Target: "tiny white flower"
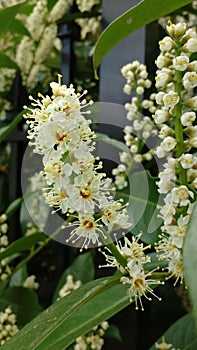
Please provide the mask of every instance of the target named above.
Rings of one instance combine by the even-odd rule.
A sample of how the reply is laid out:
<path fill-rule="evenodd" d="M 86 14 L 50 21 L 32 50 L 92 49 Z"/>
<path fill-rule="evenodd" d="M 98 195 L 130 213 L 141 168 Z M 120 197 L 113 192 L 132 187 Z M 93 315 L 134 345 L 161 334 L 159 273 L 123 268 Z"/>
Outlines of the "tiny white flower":
<path fill-rule="evenodd" d="M 137 145 L 133 145 L 130 147 L 130 151 L 133 153 L 137 153 L 138 149 Z"/>
<path fill-rule="evenodd" d="M 179 97 L 177 93 L 172 91 L 170 91 L 170 92 L 164 95 L 163 98 L 164 105 L 169 108 L 174 107 L 179 101 Z"/>
<path fill-rule="evenodd" d="M 155 151 L 156 156 L 159 158 L 164 158 L 166 155 L 166 151 L 160 146 L 158 146 Z"/>
<path fill-rule="evenodd" d="M 193 113 L 192 111 L 190 112 L 186 112 L 182 114 L 181 118 L 181 122 L 183 126 L 192 126 L 192 124 L 195 120 L 196 119 L 196 115 L 194 111 Z"/>
<path fill-rule="evenodd" d="M 123 92 L 128 95 L 130 95 L 132 91 L 132 86 L 129 84 L 125 84 L 123 88 Z"/>
<path fill-rule="evenodd" d="M 164 92 L 160 91 L 156 94 L 156 98 L 154 99 L 156 99 L 156 103 L 160 105 L 164 104 L 163 103 L 163 98 L 165 94 Z"/>
<path fill-rule="evenodd" d="M 164 336 L 162 337 L 162 341 L 161 343 L 157 343 L 156 341 L 155 346 L 155 348 L 161 350 L 169 350 L 167 349 L 171 350 L 175 350 L 176 349 L 172 348 L 173 345 L 169 343 L 166 342 Z"/>
<path fill-rule="evenodd" d="M 59 293 L 58 293 L 60 298 L 62 298 L 70 293 L 75 290 L 79 288 L 82 284 L 83 283 L 79 280 L 78 279 L 75 283 L 74 280 L 74 279 L 72 275 L 67 275 L 66 280 L 66 282 L 59 291 Z"/>
<path fill-rule="evenodd" d="M 138 86 L 136 90 L 136 92 L 138 95 L 142 95 L 144 92 L 144 88 L 142 86 Z"/>
<path fill-rule="evenodd" d="M 197 161 L 197 158 L 195 157 L 191 154 L 183 154 L 179 159 L 180 162 L 183 168 L 186 169 L 192 168 Z"/>
<path fill-rule="evenodd" d="M 160 41 L 159 42 L 160 51 L 162 52 L 171 51 L 174 46 L 174 41 L 168 36 L 165 37 Z"/>
<path fill-rule="evenodd" d="M 194 199 L 194 195 L 193 192 L 188 190 L 188 188 L 184 185 L 182 185 L 178 187 L 172 189 L 172 196 L 173 202 L 180 205 L 181 206 L 185 206 L 189 204 L 190 202 L 190 198 Z"/>
<path fill-rule="evenodd" d="M 143 158 L 141 154 L 135 154 L 134 156 L 134 160 L 137 164 L 138 163 L 142 162 Z"/>
<path fill-rule="evenodd" d="M 171 72 L 170 70 L 166 71 L 161 70 L 157 75 L 155 79 L 156 80 L 156 84 L 155 85 L 157 89 L 162 88 L 164 88 L 166 84 L 167 85 L 171 80 Z"/>
<path fill-rule="evenodd" d="M 197 96 L 195 96 L 189 99 L 185 102 L 187 106 L 194 110 L 197 110 Z"/>
<path fill-rule="evenodd" d="M 167 137 L 162 141 L 161 146 L 164 150 L 165 151 L 167 152 L 173 150 L 176 146 L 177 142 L 176 139 L 170 136 Z"/>
<path fill-rule="evenodd" d="M 197 51 L 197 38 L 191 38 L 184 44 L 183 49 L 184 50 L 189 53 L 193 53 Z"/>
<path fill-rule="evenodd" d="M 37 290 L 39 287 L 39 283 L 35 282 L 36 276 L 34 275 L 30 275 L 32 276 L 28 276 L 24 282 L 23 285 L 26 289 L 27 288 Z"/>
<path fill-rule="evenodd" d="M 168 67 L 170 65 L 171 61 L 170 59 L 165 56 L 161 54 L 160 54 L 157 58 L 155 62 L 158 68 L 161 69 L 165 67 Z"/>
<path fill-rule="evenodd" d="M 186 31 L 187 27 L 188 26 L 184 23 L 175 23 L 177 24 L 170 23 L 170 24 L 166 26 L 166 29 L 171 36 L 176 36 L 178 37 L 184 35 Z"/>
<path fill-rule="evenodd" d="M 155 113 L 155 115 L 153 115 L 154 120 L 156 124 L 162 124 L 166 122 L 169 118 L 169 114 L 168 111 L 167 111 L 163 109 L 157 109 Z"/>
<path fill-rule="evenodd" d="M 183 77 L 183 84 L 186 90 L 192 89 L 197 86 L 197 73 L 195 72 L 186 72 Z"/>
<path fill-rule="evenodd" d="M 185 71 L 187 69 L 189 62 L 189 58 L 185 55 L 180 55 L 182 56 L 178 56 L 174 58 L 173 59 L 173 66 L 176 70 L 181 71 Z"/>

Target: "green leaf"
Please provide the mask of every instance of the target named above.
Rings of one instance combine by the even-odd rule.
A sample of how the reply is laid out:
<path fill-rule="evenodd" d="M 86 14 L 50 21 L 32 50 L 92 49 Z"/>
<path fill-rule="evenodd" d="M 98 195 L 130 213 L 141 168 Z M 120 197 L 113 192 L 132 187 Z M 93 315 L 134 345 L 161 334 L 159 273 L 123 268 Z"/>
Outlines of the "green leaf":
<path fill-rule="evenodd" d="M 55 5 L 57 1 L 55 0 L 47 0 L 47 5 L 48 11 L 51 11 L 54 6 Z"/>
<path fill-rule="evenodd" d="M 27 270 L 27 266 L 25 265 L 23 266 L 18 270 L 14 273 L 10 279 L 9 284 L 10 287 L 22 286 L 23 284 L 23 283 L 28 276 Z"/>
<path fill-rule="evenodd" d="M 10 32 L 15 33 L 22 34 L 20 35 L 26 36 L 30 36 L 30 34 L 27 28 L 25 27 L 21 21 L 15 18 L 10 24 L 8 28 Z"/>
<path fill-rule="evenodd" d="M 22 3 L 11 6 L 10 6 L 1 10 L 0 13 L 0 31 L 1 35 L 7 31 L 8 30 L 10 30 L 10 25 L 12 29 L 12 23 L 17 13 L 19 13 L 21 8 L 23 7 L 23 3 Z"/>
<path fill-rule="evenodd" d="M 127 36 L 141 27 L 144 26 L 160 17 L 162 17 L 179 8 L 193 1 L 190 0 L 175 0 L 171 1 L 163 0 L 145 0 L 140 2 L 135 6 L 113 21 L 103 32 L 100 36 L 96 44 L 93 59 L 94 70 L 96 76 L 97 69 L 101 62 L 108 52 L 122 40 Z"/>
<path fill-rule="evenodd" d="M 174 323 L 164 334 L 165 339 L 166 343 L 171 344 L 172 344 L 173 348 L 178 349 L 178 348 L 182 350 L 196 350 L 197 348 L 197 337 L 195 331 L 195 324 L 194 319 L 191 314 L 187 314 Z M 157 349 L 154 344 L 149 350 L 155 350 Z M 157 339 L 157 343 L 161 343 L 162 342 L 162 338 Z"/>
<path fill-rule="evenodd" d="M 141 230 L 143 233 L 142 240 L 148 244 L 150 243 L 153 244 L 157 240 L 158 236 L 158 230 L 161 224 L 161 219 L 158 218 L 158 211 L 157 207 L 159 199 L 159 193 L 157 192 L 156 179 L 152 177 L 148 171 L 142 171 L 132 174 L 129 178 L 129 187 L 117 192 L 117 198 L 123 198 L 125 203 L 129 203 L 127 208 L 129 215 L 129 220 L 133 225 L 131 228 L 131 232 L 134 234 L 138 234 Z"/>
<path fill-rule="evenodd" d="M 193 307 L 193 312 L 195 320 L 196 326 L 197 328 L 197 300 L 196 296 L 197 286 L 197 279 L 195 278 L 196 274 L 197 262 L 197 241 L 196 237 L 197 217 L 197 203 L 196 203 L 193 210 L 186 235 L 184 242 L 183 251 L 183 260 L 185 275 L 186 284 L 188 287 L 189 292 L 191 299 Z"/>
<path fill-rule="evenodd" d="M 101 133 L 96 133 L 96 140 L 98 140 L 108 144 L 115 147 L 116 148 L 120 150 L 128 153 L 129 155 L 130 153 L 129 148 L 127 147 L 125 143 L 122 142 L 115 139 L 110 138 L 108 135 Z"/>
<path fill-rule="evenodd" d="M 23 326 L 28 322 L 32 320 L 36 315 L 42 311 L 42 309 L 38 302 L 37 296 L 35 292 L 35 291 L 32 290 L 27 288 L 21 287 L 9 287 L 11 288 L 4 289 L 1 294 L 0 297 L 0 309 L 2 310 L 8 306 L 11 306 L 13 311 L 17 316 L 17 324 L 20 326 L 18 327 Z"/>
<path fill-rule="evenodd" d="M 94 271 L 94 264 L 91 251 L 90 251 L 83 254 L 80 254 L 69 267 L 65 270 L 60 279 L 55 292 L 54 294 L 53 301 L 57 300 L 59 291 L 63 286 L 66 282 L 66 279 L 68 275 L 72 275 L 75 282 L 79 280 L 84 284 L 93 280 L 95 272 Z"/>
<path fill-rule="evenodd" d="M 45 241 L 46 237 L 45 233 L 41 232 L 37 232 L 39 233 L 35 233 L 29 236 L 26 236 L 18 239 L 12 243 L 4 250 L 0 252 L 0 260 L 10 256 L 14 254 L 19 252 L 28 250 L 33 246 L 39 242 Z"/>
<path fill-rule="evenodd" d="M 16 199 L 15 199 L 8 207 L 5 212 L 5 214 L 6 214 L 8 218 L 12 216 L 19 207 L 20 209 L 20 207 L 23 202 L 23 198 L 21 197 Z"/>
<path fill-rule="evenodd" d="M 0 52 L 0 68 L 5 68 L 18 69 L 18 67 L 16 63 L 10 59 L 7 55 L 2 52 Z"/>
<path fill-rule="evenodd" d="M 107 338 L 112 338 L 120 341 L 122 340 L 120 332 L 117 326 L 113 324 L 111 324 L 109 328 L 106 331 L 104 337 Z"/>
<path fill-rule="evenodd" d="M 92 281 L 84 285 L 63 298 L 57 301 L 51 306 L 45 310 L 2 346 L 2 350 L 14 350 L 18 348 L 21 350 L 31 349 L 32 350 L 63 350 L 73 343 L 77 337 L 90 331 L 92 328 L 113 315 L 125 307 L 129 304 L 129 299 L 126 293 L 126 286 L 119 284 L 119 277 L 107 277 Z"/>
<path fill-rule="evenodd" d="M 23 115 L 25 114 L 25 110 L 21 112 L 16 116 L 16 117 L 10 124 L 5 126 L 1 128 L 0 129 L 0 141 L 1 143 L 14 128 L 22 119 Z"/>

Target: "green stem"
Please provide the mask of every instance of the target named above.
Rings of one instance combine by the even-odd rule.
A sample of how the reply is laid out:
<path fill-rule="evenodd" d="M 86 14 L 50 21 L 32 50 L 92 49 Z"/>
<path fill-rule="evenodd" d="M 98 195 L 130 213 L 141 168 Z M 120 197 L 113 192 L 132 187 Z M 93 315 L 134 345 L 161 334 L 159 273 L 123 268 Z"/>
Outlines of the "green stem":
<path fill-rule="evenodd" d="M 119 251 L 115 244 L 112 242 L 106 245 L 109 250 L 110 250 L 112 254 L 115 258 L 118 263 L 124 268 L 127 266 L 127 259 L 123 257 L 123 256 Z"/>
<path fill-rule="evenodd" d="M 178 95 L 179 97 L 179 101 L 174 108 L 174 117 L 175 131 L 175 135 L 177 143 L 176 150 L 176 158 L 178 158 L 183 154 L 185 150 L 183 132 L 183 128 L 181 122 L 182 107 L 181 98 L 182 78 L 182 72 L 176 70 L 175 75 L 175 91 Z M 185 170 L 179 162 L 178 167 L 178 169 L 180 185 L 187 185 L 187 177 L 186 168 Z"/>

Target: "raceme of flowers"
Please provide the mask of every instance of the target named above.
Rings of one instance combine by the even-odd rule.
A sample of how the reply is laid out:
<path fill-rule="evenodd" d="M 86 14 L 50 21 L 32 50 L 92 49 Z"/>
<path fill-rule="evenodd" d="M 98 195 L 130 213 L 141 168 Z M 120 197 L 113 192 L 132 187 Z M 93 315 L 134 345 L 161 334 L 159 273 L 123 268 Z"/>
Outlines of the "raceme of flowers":
<path fill-rule="evenodd" d="M 159 42 L 160 52 L 156 62 L 158 68 L 156 78 L 156 85 L 158 92 L 156 96 L 157 109 L 153 117 L 155 122 L 160 129 L 159 136 L 161 141 L 155 152 L 158 157 L 164 159 L 163 170 L 159 173 L 158 190 L 164 197 L 164 204 L 160 210 L 160 214 L 163 220 L 162 233 L 156 249 L 157 249 L 159 258 L 168 262 L 169 275 L 175 277 L 175 284 L 178 280 L 183 281 L 184 274 L 182 262 L 182 252 L 183 242 L 190 217 L 197 187 L 197 158 L 194 154 L 194 151 L 197 146 L 197 127 L 195 124 L 197 104 L 197 96 L 194 97 L 194 89 L 197 85 L 197 60 L 191 61 L 191 54 L 197 50 L 197 34 L 195 30 L 187 28 L 185 23 L 172 24 L 171 21 L 167 27 L 168 35 Z"/>
<path fill-rule="evenodd" d="M 105 321 L 103 322 L 102 322 L 98 325 L 94 327 L 91 331 L 84 335 L 77 338 L 74 344 L 74 350 L 86 350 L 90 349 L 101 350 L 104 344 L 104 340 L 103 337 L 105 333 L 105 332 L 109 326 L 109 322 Z M 66 278 L 66 282 L 59 291 L 59 297 L 62 298 L 78 288 L 82 285 L 82 281 L 78 280 L 74 282 L 74 279 L 72 275 L 68 275 Z"/>
<path fill-rule="evenodd" d="M 114 201 L 113 196 L 114 189 L 112 185 L 111 179 L 107 178 L 105 173 L 101 172 L 102 168 L 102 163 L 98 158 L 93 156 L 95 134 L 90 127 L 90 121 L 84 117 L 90 112 L 81 110 L 91 104 L 91 100 L 88 104 L 83 97 L 87 92 L 85 90 L 82 95 L 76 94 L 73 86 L 61 85 L 61 78 L 59 75 L 59 83 L 53 82 L 50 84 L 52 91 L 52 97 L 46 96 L 39 94 L 40 99 L 35 100 L 31 97 L 33 108 L 29 108 L 29 112 L 25 116 L 29 126 L 28 137 L 30 140 L 29 145 L 34 147 L 34 152 L 42 155 L 44 169 L 42 174 L 46 185 L 43 190 L 44 199 L 49 206 L 62 213 L 67 215 L 73 229 L 67 238 L 66 242 L 73 244 L 78 243 L 83 249 L 93 245 L 101 245 L 107 243 L 107 232 L 115 230 L 129 227 L 127 210 L 122 204 L 121 200 Z M 66 227 L 66 219 L 64 224 L 62 229 Z"/>
<path fill-rule="evenodd" d="M 2 252 L 5 250 L 9 243 L 8 240 L 7 232 L 8 230 L 8 226 L 6 222 L 7 221 L 7 217 L 6 214 L 2 214 L 1 216 L 0 214 L 0 252 Z M 0 260 L 0 280 L 3 281 L 7 280 L 11 273 L 11 269 L 8 264 L 8 262 L 9 258 L 5 258 Z"/>
<path fill-rule="evenodd" d="M 115 177 L 115 183 L 118 189 L 122 189 L 128 185 L 127 177 L 134 164 L 137 164 L 143 161 L 150 161 L 153 156 L 153 150 L 151 149 L 144 148 L 147 144 L 148 139 L 157 135 L 157 130 L 154 126 L 154 124 L 149 116 L 143 116 L 142 112 L 146 109 L 151 113 L 155 112 L 154 99 L 154 94 L 151 95 L 149 100 L 147 99 L 141 99 L 146 89 L 150 88 L 151 82 L 148 78 L 147 70 L 145 65 L 136 60 L 131 63 L 129 63 L 122 67 L 121 72 L 126 81 L 123 90 L 126 94 L 130 95 L 131 93 L 135 93 L 135 96 L 131 98 L 131 103 L 126 103 L 125 108 L 127 112 L 127 118 L 131 123 L 124 128 L 124 139 L 128 149 L 128 153 L 124 151 L 120 153 L 120 158 L 121 164 L 119 164 L 117 168 L 113 169 L 112 173 Z"/>
<path fill-rule="evenodd" d="M 34 0 L 26 2 L 30 7 L 31 11 L 28 15 L 22 14 L 17 14 L 16 18 L 22 22 L 29 32 L 29 36 L 25 35 L 21 39 L 18 34 L 8 33 L 9 39 L 6 35 L 0 39 L 0 48 L 18 65 L 24 86 L 26 87 L 27 91 L 32 92 L 38 85 L 41 81 L 43 87 L 46 88 L 54 72 L 54 68 L 47 64 L 47 60 L 50 58 L 54 59 L 61 48 L 61 42 L 57 35 L 58 30 L 57 23 L 70 9 L 74 2 L 74 0 L 59 0 L 55 2 L 53 8 L 49 9 L 47 0 Z M 76 23 L 81 27 L 81 38 L 85 39 L 90 32 L 91 34 L 91 39 L 96 40 L 100 32 L 101 22 L 101 17 L 99 14 L 97 17 L 89 18 L 84 18 L 76 20 Z M 15 70 L 8 68 L 1 68 L 0 92 L 9 91 L 15 75 Z M 101 0 L 96 0 L 92 1 L 76 1 L 78 8 L 80 12 L 91 11 L 93 6 L 99 4 Z M 9 0 L 0 2 L 0 10 L 22 2 L 19 0 Z"/>
<path fill-rule="evenodd" d="M 16 55 L 16 62 L 20 68 L 23 80 L 24 85 L 28 88 L 34 88 L 37 83 L 37 78 L 40 73 L 50 76 L 50 69 L 45 65 L 44 61 L 48 59 L 52 52 L 53 48 L 60 48 L 60 42 L 57 36 L 57 26 L 56 22 L 68 11 L 74 0 L 69 0 L 65 2 L 64 0 L 58 0 L 53 7 L 51 11 L 48 10 L 47 0 L 40 0 L 36 2 L 32 12 L 30 14 L 25 20 L 25 25 L 30 33 L 30 37 L 24 36 L 21 41 L 17 48 Z M 46 79 L 46 83 L 48 84 L 48 79 Z"/>
<path fill-rule="evenodd" d="M 0 327 L 0 345 L 2 345 L 6 342 L 15 334 L 19 331 L 18 327 L 16 323 L 16 316 L 12 311 L 11 307 L 8 307 L 2 311 L 0 311 L 0 318 L 1 322 Z"/>

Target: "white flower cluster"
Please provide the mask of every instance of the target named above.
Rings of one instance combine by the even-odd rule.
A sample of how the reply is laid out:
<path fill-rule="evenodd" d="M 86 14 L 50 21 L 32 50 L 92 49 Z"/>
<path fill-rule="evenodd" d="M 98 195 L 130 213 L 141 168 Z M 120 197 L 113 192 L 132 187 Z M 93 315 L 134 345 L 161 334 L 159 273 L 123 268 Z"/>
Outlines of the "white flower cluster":
<path fill-rule="evenodd" d="M 30 15 L 24 20 L 24 24 L 30 33 L 30 37 L 24 36 L 17 48 L 16 55 L 16 62 L 20 68 L 24 85 L 29 89 L 33 89 L 38 82 L 38 77 L 41 72 L 46 76 L 50 76 L 50 69 L 44 63 L 50 56 L 53 48 L 57 46 L 57 41 L 59 42 L 58 46 L 61 46 L 58 38 L 57 37 L 57 26 L 56 22 L 68 11 L 74 0 L 70 0 L 66 1 L 62 0 L 58 0 L 50 11 L 48 9 L 48 5 L 46 0 L 40 0 L 36 2 Z M 48 84 L 48 79 L 46 79 L 46 83 Z"/>
<path fill-rule="evenodd" d="M 90 127 L 91 122 L 83 116 L 90 111 L 82 112 L 80 107 L 85 107 L 93 102 L 88 103 L 82 98 L 86 91 L 82 95 L 76 94 L 73 86 L 61 85 L 60 76 L 59 77 L 59 83 L 53 82 L 50 85 L 53 93 L 52 97 L 39 95 L 41 100 L 35 100 L 31 97 L 33 109 L 29 108 L 30 113 L 26 113 L 25 117 L 29 126 L 28 136 L 30 146 L 34 146 L 34 152 L 42 155 L 44 168 L 43 175 L 47 186 L 43 189 L 45 202 L 57 211 L 59 210 L 64 214 L 70 215 L 71 221 L 70 225 L 75 227 L 66 241 L 74 244 L 78 241 L 82 248 L 88 248 L 89 244 L 96 245 L 101 245 L 107 243 L 105 231 L 129 227 L 127 210 L 122 206 L 121 201 L 114 201 L 112 194 L 112 189 L 111 180 L 107 178 L 105 173 L 99 172 L 102 167 L 102 162 L 93 156 L 94 145 L 93 141 L 95 134 Z M 74 218 L 78 219 L 73 222 Z"/>
<path fill-rule="evenodd" d="M 132 123 L 124 128 L 124 139 L 128 149 L 128 153 L 124 152 L 120 153 L 120 160 L 125 164 L 120 164 L 117 168 L 113 169 L 112 173 L 115 177 L 115 185 L 121 190 L 129 184 L 126 179 L 127 175 L 127 171 L 130 167 L 132 162 L 137 163 L 137 164 L 143 161 L 150 161 L 152 158 L 152 150 L 146 149 L 148 148 L 143 149 L 150 137 L 156 137 L 157 131 L 154 127 L 152 120 L 149 116 L 142 116 L 143 109 L 147 109 L 152 113 L 156 110 L 152 98 L 155 96 L 150 96 L 150 100 L 142 100 L 142 95 L 147 88 L 150 88 L 151 82 L 148 78 L 148 74 L 145 65 L 136 60 L 122 67 L 121 72 L 123 76 L 127 81 L 123 89 L 124 92 L 129 95 L 134 91 L 137 95 L 131 98 L 131 103 L 126 103 L 125 108 L 127 112 L 127 119 Z"/>
<path fill-rule="evenodd" d="M 82 40 L 84 40 L 90 34 L 92 38 L 95 42 L 96 41 L 101 31 L 101 17 L 99 14 L 97 17 L 85 18 L 80 18 L 76 20 L 76 23 L 80 26 L 81 30 L 80 35 Z M 99 0 L 76 0 L 76 3 L 81 13 L 82 12 L 91 12 L 93 7 L 99 4 L 101 7 L 101 1 Z"/>
<path fill-rule="evenodd" d="M 163 220 L 162 232 L 157 248 L 159 254 L 159 258 L 168 261 L 168 269 L 171 276 L 175 277 L 175 284 L 179 279 L 183 281 L 182 250 L 183 242 L 192 209 L 192 203 L 194 199 L 194 193 L 191 189 L 197 189 L 197 158 L 193 153 L 193 148 L 197 148 L 197 128 L 194 124 L 196 117 L 196 109 L 197 97 L 191 97 L 193 93 L 193 89 L 197 86 L 197 61 L 190 61 L 191 54 L 196 51 L 197 43 L 197 35 L 196 31 L 187 28 L 185 23 L 181 23 L 175 24 L 169 23 L 167 30 L 169 35 L 159 42 L 161 52 L 156 61 L 158 69 L 156 79 L 156 86 L 158 90 L 156 97 L 157 109 L 153 117 L 160 130 L 159 136 L 161 141 L 155 152 L 159 158 L 166 158 L 163 171 L 159 172 L 158 191 L 165 195 L 164 204 L 160 211 L 161 216 Z"/>
<path fill-rule="evenodd" d="M 12 311 L 11 307 L 7 307 L 4 311 L 0 311 L 0 345 L 2 345 L 6 342 L 19 331 L 19 330 L 16 323 L 16 316 Z"/>
<path fill-rule="evenodd" d="M 75 282 L 74 283 L 73 277 L 72 275 L 68 275 L 66 278 L 66 282 L 59 291 L 59 297 L 62 298 L 67 295 L 71 292 L 79 288 L 82 284 L 83 283 L 79 280 Z"/>
<path fill-rule="evenodd" d="M 103 337 L 105 333 L 105 332 L 109 326 L 108 322 L 106 321 L 104 321 L 97 326 L 92 329 L 89 333 L 83 336 L 78 337 L 74 346 L 74 350 L 89 350 L 87 349 L 96 350 L 101 350 L 104 344 L 104 340 Z"/>
<path fill-rule="evenodd" d="M 4 9 L 4 8 L 12 6 L 23 2 L 25 0 L 1 0 L 0 5 L 0 9 Z"/>
<path fill-rule="evenodd" d="M 82 12 L 87 12 L 91 10 L 93 6 L 94 6 L 98 4 L 100 4 L 100 0 L 76 0 L 76 3 L 81 13 Z"/>
<path fill-rule="evenodd" d="M 3 252 L 8 245 L 9 244 L 7 235 L 8 227 L 7 223 L 6 222 L 7 218 L 6 214 L 2 214 L 0 217 L 0 252 Z M 8 265 L 8 258 L 5 258 L 0 261 L 0 279 L 1 281 L 5 281 L 9 276 L 11 274 L 11 270 L 9 266 Z"/>
<path fill-rule="evenodd" d="M 146 255 L 144 251 L 152 247 L 149 245 L 144 247 L 143 243 L 139 243 L 139 238 L 140 240 L 142 234 L 137 235 L 136 237 L 132 236 L 132 242 L 126 237 L 124 237 L 124 242 L 118 241 L 116 245 L 119 252 L 126 261 L 125 269 L 117 261 L 115 257 L 111 255 L 110 251 L 106 246 L 105 249 L 107 252 L 99 250 L 105 256 L 107 264 L 99 267 L 115 267 L 119 269 L 122 273 L 127 275 L 121 277 L 120 280 L 121 283 L 129 285 L 128 294 L 131 302 L 135 300 L 135 307 L 137 311 L 139 309 L 138 304 L 139 303 L 142 311 L 144 310 L 142 302 L 142 296 L 149 300 L 153 300 L 146 295 L 149 293 L 160 300 L 157 296 L 153 291 L 152 286 L 154 285 L 158 285 L 162 282 L 156 279 L 150 278 L 155 270 L 150 271 L 146 271 L 146 264 L 151 262 L 150 256 Z"/>

